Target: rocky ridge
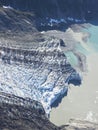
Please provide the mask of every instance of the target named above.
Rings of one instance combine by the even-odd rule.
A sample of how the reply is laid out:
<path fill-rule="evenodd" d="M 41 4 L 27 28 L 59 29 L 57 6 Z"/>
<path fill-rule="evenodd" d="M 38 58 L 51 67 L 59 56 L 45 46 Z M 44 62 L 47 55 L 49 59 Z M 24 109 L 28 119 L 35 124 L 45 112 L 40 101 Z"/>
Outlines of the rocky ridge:
<path fill-rule="evenodd" d="M 49 121 L 46 116 L 45 112 L 42 106 L 39 102 L 32 100 L 28 98 L 29 99 L 24 99 L 20 97 L 18 97 L 14 95 L 0 92 L 0 130 L 28 130 L 26 129 L 31 130 L 58 130 L 60 129 L 56 127 L 56 126 L 49 122 Z"/>

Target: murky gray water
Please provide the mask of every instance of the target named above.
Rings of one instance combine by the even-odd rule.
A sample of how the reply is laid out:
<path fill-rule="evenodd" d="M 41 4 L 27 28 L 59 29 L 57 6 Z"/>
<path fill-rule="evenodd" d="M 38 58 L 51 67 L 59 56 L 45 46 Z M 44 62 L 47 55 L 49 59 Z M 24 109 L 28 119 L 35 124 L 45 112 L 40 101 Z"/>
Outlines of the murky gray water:
<path fill-rule="evenodd" d="M 51 121 L 57 125 L 61 125 L 67 123 L 70 118 L 74 118 L 83 119 L 91 121 L 98 122 L 98 59 L 97 61 L 98 57 L 98 39 L 97 35 L 93 35 L 95 34 L 98 34 L 98 26 L 90 26 L 92 27 L 88 30 L 92 35 L 92 36 L 89 40 L 87 44 L 92 48 L 93 48 L 93 52 L 91 49 L 91 54 L 90 54 L 87 56 L 88 72 L 84 74 L 83 78 L 83 82 L 81 86 L 80 87 L 70 86 L 69 87 L 68 95 L 65 97 L 63 99 L 61 103 L 57 108 L 53 108 L 51 112 L 50 119 Z M 93 42 L 94 40 L 94 44 Z"/>

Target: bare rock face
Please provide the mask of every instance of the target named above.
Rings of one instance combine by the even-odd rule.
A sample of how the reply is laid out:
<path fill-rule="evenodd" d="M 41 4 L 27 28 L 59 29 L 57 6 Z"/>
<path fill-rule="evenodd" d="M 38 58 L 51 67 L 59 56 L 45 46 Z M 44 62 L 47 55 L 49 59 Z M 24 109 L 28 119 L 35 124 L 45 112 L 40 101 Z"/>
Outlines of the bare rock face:
<path fill-rule="evenodd" d="M 35 18 L 33 13 L 23 12 L 13 9 L 14 8 L 3 6 L 5 7 L 0 7 L 0 34 L 1 32 L 10 33 L 11 30 L 14 34 L 14 32 L 21 34 L 19 33 L 24 32 L 27 33 L 25 32 L 33 33 L 37 32 L 37 29 L 35 27 Z"/>
<path fill-rule="evenodd" d="M 98 2 L 97 0 L 68 0 L 46 0 L 48 1 L 44 0 L 24 0 L 26 1 L 22 0 L 0 0 L 0 1 L 3 5 L 7 5 L 7 6 L 9 5 L 17 9 L 24 10 L 34 11 L 35 14 L 37 14 L 37 16 L 42 17 L 60 17 L 65 16 L 80 18 L 86 18 L 86 19 L 90 18 L 95 17 L 95 13 L 96 15 L 98 10 L 97 6 Z"/>
<path fill-rule="evenodd" d="M 26 129 L 31 130 L 59 130 L 59 128 L 58 128 L 50 122 L 47 118 L 44 110 L 42 106 L 39 102 L 32 100 L 28 99 L 24 99 L 16 96 L 5 93 L 1 93 L 0 91 L 0 130 L 28 130 Z"/>

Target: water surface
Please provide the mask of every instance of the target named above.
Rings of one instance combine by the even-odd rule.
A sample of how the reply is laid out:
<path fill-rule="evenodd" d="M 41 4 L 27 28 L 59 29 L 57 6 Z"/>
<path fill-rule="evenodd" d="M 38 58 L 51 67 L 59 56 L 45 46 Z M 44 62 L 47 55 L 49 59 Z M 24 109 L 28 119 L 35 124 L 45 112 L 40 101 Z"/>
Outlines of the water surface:
<path fill-rule="evenodd" d="M 88 31 L 91 35 L 91 36 L 86 44 L 87 44 L 90 49 L 89 48 L 89 53 L 86 54 L 86 49 L 83 47 L 79 45 L 78 47 L 78 51 L 79 51 L 86 55 L 87 56 L 88 72 L 83 74 L 83 81 L 81 86 L 80 87 L 76 87 L 72 85 L 69 86 L 68 96 L 64 97 L 61 103 L 58 107 L 52 109 L 51 115 L 50 116 L 50 120 L 57 125 L 61 125 L 67 123 L 69 119 L 74 118 L 87 120 L 91 121 L 98 122 L 98 80 L 98 60 L 98 26 L 90 25 L 92 26 L 85 31 Z M 75 57 L 74 57 L 72 53 L 68 53 L 68 56 L 70 61 L 74 66 L 77 62 L 77 61 Z M 74 59 L 70 59 L 71 56 Z"/>
<path fill-rule="evenodd" d="M 65 53 L 66 56 L 68 61 L 72 66 L 76 66 L 78 64 L 78 60 L 74 53 L 70 51 L 69 51 Z"/>

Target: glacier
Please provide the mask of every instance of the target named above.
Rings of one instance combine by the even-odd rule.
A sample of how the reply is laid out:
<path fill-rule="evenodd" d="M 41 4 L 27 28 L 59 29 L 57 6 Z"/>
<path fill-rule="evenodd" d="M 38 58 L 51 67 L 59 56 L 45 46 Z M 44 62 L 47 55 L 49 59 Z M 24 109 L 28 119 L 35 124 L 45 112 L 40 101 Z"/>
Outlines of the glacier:
<path fill-rule="evenodd" d="M 58 88 L 59 87 L 54 87 L 54 85 L 58 78 L 55 74 L 52 73 L 49 78 L 49 80 L 50 81 L 46 82 L 44 81 L 48 79 L 46 79 L 48 74 L 50 73 L 49 71 L 45 70 L 37 75 L 36 72 L 38 70 L 31 69 L 28 67 L 24 67 L 15 65 L 11 65 L 2 63 L 0 65 L 0 91 L 7 93 L 13 94 L 18 96 L 26 98 L 30 98 L 34 100 L 40 101 L 42 103 L 45 110 L 47 114 L 49 114 L 51 109 L 51 104 L 61 95 L 66 92 L 67 92 L 68 88 L 66 83 L 66 87 Z M 43 83 L 45 82 L 45 84 Z"/>
<path fill-rule="evenodd" d="M 0 91 L 3 92 L 16 95 L 17 96 L 27 98 L 41 102 L 48 116 L 50 112 L 52 104 L 61 96 L 63 96 L 68 90 L 68 84 L 72 82 L 73 80 L 77 82 L 77 79 L 80 83 L 81 78 L 77 71 L 71 66 L 67 59 L 67 58 L 62 50 L 62 47 L 65 48 L 67 47 L 64 44 L 63 40 L 54 38 L 49 38 L 43 43 L 33 43 L 32 45 L 32 49 L 26 48 L 25 50 L 26 45 L 26 43 L 24 48 L 21 43 L 18 47 L 18 44 L 20 43 L 16 43 L 16 48 L 5 46 L 1 46 L 0 49 Z"/>

